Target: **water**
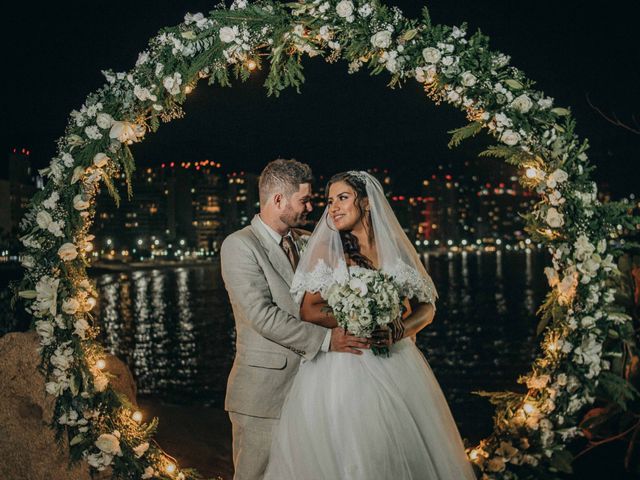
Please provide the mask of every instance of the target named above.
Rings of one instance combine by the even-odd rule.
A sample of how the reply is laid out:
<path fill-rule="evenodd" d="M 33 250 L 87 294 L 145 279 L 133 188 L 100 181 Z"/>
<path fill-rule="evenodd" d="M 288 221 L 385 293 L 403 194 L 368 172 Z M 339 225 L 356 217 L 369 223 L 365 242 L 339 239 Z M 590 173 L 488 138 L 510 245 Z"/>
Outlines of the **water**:
<path fill-rule="evenodd" d="M 470 393 L 479 390 L 495 390 L 523 387 L 516 383 L 517 375 L 525 373 L 536 352 L 535 330 L 536 322 L 535 312 L 548 290 L 542 271 L 547 262 L 543 253 L 495 252 L 480 254 L 466 253 L 425 259 L 440 295 L 435 321 L 418 335 L 418 344 L 426 356 L 444 391 L 463 436 L 475 440 L 490 433 L 492 409 L 486 400 Z M 96 275 L 100 298 L 98 309 L 103 328 L 102 339 L 110 351 L 128 363 L 138 383 L 139 393 L 179 404 L 204 404 L 222 407 L 227 376 L 234 356 L 234 325 L 231 310 L 218 265 L 200 267 L 138 270 L 128 273 L 109 273 Z"/>
<path fill-rule="evenodd" d="M 435 321 L 418 335 L 418 344 L 426 356 L 444 391 L 463 436 L 475 440 L 490 433 L 493 408 L 485 399 L 471 393 L 480 390 L 523 389 L 516 381 L 518 376 L 526 372 L 536 352 L 535 328 L 537 321 L 535 312 L 548 290 L 543 270 L 548 260 L 543 253 L 505 252 L 467 253 L 424 258 L 439 292 Z M 97 311 L 102 327 L 101 340 L 109 350 L 129 365 L 137 381 L 139 394 L 177 404 L 222 407 L 227 378 L 234 356 L 234 324 L 231 310 L 217 263 L 208 266 L 133 270 L 129 272 L 92 273 L 100 293 Z M 25 315 L 17 315 L 9 309 L 8 280 L 20 278 L 21 270 L 4 266 L 0 277 L 0 336 L 7 330 L 26 328 L 30 319 Z"/>

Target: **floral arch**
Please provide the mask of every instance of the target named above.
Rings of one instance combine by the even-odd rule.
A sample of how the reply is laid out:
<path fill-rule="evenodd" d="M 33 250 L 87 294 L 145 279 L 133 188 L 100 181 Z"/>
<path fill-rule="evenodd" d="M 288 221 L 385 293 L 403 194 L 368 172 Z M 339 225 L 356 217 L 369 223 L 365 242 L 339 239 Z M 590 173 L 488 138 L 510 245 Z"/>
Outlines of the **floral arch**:
<path fill-rule="evenodd" d="M 416 80 L 435 104 L 448 103 L 465 112 L 469 124 L 452 132 L 451 147 L 485 129 L 498 141 L 481 154 L 496 156 L 519 167 L 521 184 L 539 194 L 540 201 L 525 216 L 528 232 L 534 241 L 544 243 L 552 255 L 552 265 L 545 269 L 551 288 L 541 309 L 542 352 L 519 382 L 526 385 L 526 393 L 502 392 L 487 394 L 496 406 L 493 433 L 467 452 L 486 478 L 538 478 L 541 471 L 568 471 L 572 458 L 565 446 L 582 433 L 576 425 L 581 411 L 594 401 L 596 387 L 616 384 L 615 359 L 622 351 L 622 340 L 633 335 L 628 316 L 614 305 L 614 290 L 608 280 L 619 272 L 609 242 L 628 221 L 624 205 L 598 202 L 596 185 L 589 177 L 588 142 L 576 136 L 570 110 L 554 106 L 553 99 L 534 89 L 534 82 L 509 63 L 509 56 L 490 50 L 489 39 L 478 32 L 468 37 L 465 24 L 457 28 L 433 24 L 425 8 L 421 19 L 406 19 L 400 10 L 384 6 L 377 0 L 304 0 L 287 4 L 266 0 L 249 4 L 244 0 L 235 0 L 229 10 L 222 6 L 205 15 L 187 14 L 183 23 L 162 30 L 140 55 L 133 69 L 125 73 L 103 72 L 108 83 L 88 97 L 80 110 L 72 112 L 64 136 L 59 140 L 57 154 L 41 173 L 49 177 L 44 189 L 35 195 L 21 226 L 25 275 L 18 289 L 39 335 L 47 392 L 56 397 L 55 424 L 59 435 L 68 437 L 72 460 L 85 459 L 94 470 L 112 469 L 113 478 L 198 479 L 199 473 L 181 467 L 151 439 L 157 422 L 144 423 L 139 412 L 110 388 L 103 347 L 96 342 L 97 330 L 91 311 L 98 293 L 85 274 L 93 237 L 89 232 L 95 212 L 95 197 L 101 181 L 118 204 L 120 196 L 111 179 L 117 172 L 126 175 L 129 197 L 134 162 L 129 146 L 166 122 L 183 115 L 181 105 L 200 79 L 227 87 L 233 74 L 245 81 L 254 70 L 270 64 L 265 86 L 271 96 L 290 86 L 299 89 L 304 80 L 301 58 L 321 55 L 329 62 L 346 59 L 350 73 L 366 67 L 373 74 L 390 74 L 390 86 Z"/>

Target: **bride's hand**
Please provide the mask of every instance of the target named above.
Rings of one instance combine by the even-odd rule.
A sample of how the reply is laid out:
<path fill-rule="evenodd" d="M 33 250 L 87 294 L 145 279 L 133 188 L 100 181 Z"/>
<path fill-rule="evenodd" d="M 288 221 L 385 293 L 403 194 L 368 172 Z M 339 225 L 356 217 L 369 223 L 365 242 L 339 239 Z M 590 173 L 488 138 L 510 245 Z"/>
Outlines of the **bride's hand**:
<path fill-rule="evenodd" d="M 342 327 L 334 327 L 331 332 L 330 351 L 337 352 L 345 352 L 359 355 L 363 352 L 359 349 L 369 349 L 370 347 L 368 339 L 355 336 L 347 332 Z"/>

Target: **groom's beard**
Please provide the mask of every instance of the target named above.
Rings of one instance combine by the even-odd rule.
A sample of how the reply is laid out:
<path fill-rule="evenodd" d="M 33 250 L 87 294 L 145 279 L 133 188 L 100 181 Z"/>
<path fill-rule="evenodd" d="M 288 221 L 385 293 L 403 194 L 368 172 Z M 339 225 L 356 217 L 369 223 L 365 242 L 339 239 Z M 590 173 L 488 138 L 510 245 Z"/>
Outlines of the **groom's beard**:
<path fill-rule="evenodd" d="M 306 210 L 300 213 L 296 213 L 291 209 L 285 213 L 280 216 L 280 220 L 285 224 L 291 228 L 295 228 L 305 226 L 308 222 L 308 212 Z"/>

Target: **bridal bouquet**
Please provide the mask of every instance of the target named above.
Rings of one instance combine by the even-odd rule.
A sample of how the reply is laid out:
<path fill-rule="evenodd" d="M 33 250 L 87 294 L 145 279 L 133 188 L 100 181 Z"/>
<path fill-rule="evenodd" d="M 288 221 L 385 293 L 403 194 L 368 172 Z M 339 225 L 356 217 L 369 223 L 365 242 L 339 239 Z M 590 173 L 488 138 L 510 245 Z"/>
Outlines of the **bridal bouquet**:
<path fill-rule="evenodd" d="M 378 271 L 352 265 L 349 269 L 350 274 L 347 282 L 336 282 L 329 287 L 323 296 L 331 309 L 340 326 L 344 328 L 350 333 L 359 337 L 370 338 L 373 331 L 391 323 L 402 315 L 403 308 L 398 287 L 390 276 Z M 389 355 L 388 347 L 379 348 L 372 347 L 373 353 L 377 355 L 384 354 Z"/>

